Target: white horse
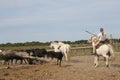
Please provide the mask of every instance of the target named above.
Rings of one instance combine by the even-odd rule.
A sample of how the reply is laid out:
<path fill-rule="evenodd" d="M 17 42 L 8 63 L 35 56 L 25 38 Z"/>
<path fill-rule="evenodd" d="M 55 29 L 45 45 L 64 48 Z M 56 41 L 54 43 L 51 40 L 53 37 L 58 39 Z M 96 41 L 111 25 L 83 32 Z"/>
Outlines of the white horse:
<path fill-rule="evenodd" d="M 113 58 L 114 60 L 115 56 L 112 46 L 109 44 L 103 44 L 98 48 L 97 47 L 96 52 L 94 60 L 95 67 L 99 66 L 98 65 L 98 58 L 99 56 L 103 56 L 106 60 L 106 67 L 109 67 L 109 58 Z M 93 48 L 95 44 L 98 39 L 97 36 L 91 36 L 91 38 L 89 40 L 90 43 L 92 43 L 92 46 Z"/>
<path fill-rule="evenodd" d="M 64 55 L 67 62 L 68 60 L 69 53 L 70 47 L 70 45 L 69 44 L 65 44 L 61 42 L 56 43 L 58 42 L 52 42 L 50 45 L 51 49 L 53 47 L 55 52 L 62 52 Z"/>

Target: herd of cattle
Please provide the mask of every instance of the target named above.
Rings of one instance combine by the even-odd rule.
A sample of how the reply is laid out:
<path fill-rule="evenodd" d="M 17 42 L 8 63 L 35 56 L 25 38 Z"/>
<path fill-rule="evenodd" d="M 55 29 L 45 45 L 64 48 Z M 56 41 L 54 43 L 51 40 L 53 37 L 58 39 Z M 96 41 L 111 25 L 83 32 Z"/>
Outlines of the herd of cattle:
<path fill-rule="evenodd" d="M 23 62 L 27 64 L 34 64 L 38 62 L 41 62 L 42 64 L 41 58 L 45 58 L 45 57 L 53 59 L 54 58 L 58 59 L 57 60 L 57 65 L 61 66 L 61 62 L 63 57 L 63 54 L 60 52 L 48 51 L 45 49 L 41 49 L 35 48 L 37 49 L 33 49 L 21 50 L 0 50 L 0 60 L 4 61 L 3 64 L 13 64 L 14 61 L 15 65 L 19 59 L 21 64 L 23 63 Z"/>

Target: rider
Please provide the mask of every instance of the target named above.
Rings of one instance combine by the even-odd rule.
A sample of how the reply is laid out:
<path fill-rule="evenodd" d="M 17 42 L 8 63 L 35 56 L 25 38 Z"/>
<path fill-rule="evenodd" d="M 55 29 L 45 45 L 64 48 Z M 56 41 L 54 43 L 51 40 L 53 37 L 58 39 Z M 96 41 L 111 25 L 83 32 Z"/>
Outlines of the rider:
<path fill-rule="evenodd" d="M 96 52 L 96 45 L 97 47 L 100 43 L 104 43 L 104 42 L 106 39 L 106 35 L 103 28 L 100 28 L 100 32 L 97 37 L 98 37 L 98 40 L 95 44 L 93 48 L 93 54 L 97 53 Z"/>

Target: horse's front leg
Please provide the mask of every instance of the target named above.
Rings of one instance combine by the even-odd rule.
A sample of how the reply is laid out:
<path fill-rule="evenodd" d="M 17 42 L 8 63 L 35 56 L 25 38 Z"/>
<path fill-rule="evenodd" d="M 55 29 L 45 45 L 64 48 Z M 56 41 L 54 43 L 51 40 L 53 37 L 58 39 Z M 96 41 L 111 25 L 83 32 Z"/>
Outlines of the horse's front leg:
<path fill-rule="evenodd" d="M 94 60 L 95 67 L 99 66 L 98 65 L 98 56 L 96 54 Z"/>
<path fill-rule="evenodd" d="M 107 56 L 106 61 L 106 67 L 109 67 L 109 62 L 108 64 L 109 60 Z"/>

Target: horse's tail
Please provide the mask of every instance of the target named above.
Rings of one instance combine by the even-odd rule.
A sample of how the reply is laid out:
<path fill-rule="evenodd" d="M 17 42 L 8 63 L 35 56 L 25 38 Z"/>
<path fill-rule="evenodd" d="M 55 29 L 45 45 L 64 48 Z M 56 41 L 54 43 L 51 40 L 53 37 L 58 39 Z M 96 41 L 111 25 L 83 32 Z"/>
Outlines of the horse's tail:
<path fill-rule="evenodd" d="M 70 49 L 70 45 L 67 44 L 66 47 L 66 51 L 68 58 L 68 60 L 70 60 L 70 56 L 69 53 Z"/>
<path fill-rule="evenodd" d="M 113 48 L 110 44 L 108 44 L 110 55 L 113 61 L 114 59 L 115 61 L 115 54 Z"/>
<path fill-rule="evenodd" d="M 67 53 L 69 53 L 70 49 L 70 45 L 68 45 L 66 46 L 67 50 Z"/>

